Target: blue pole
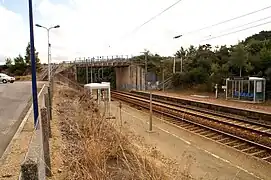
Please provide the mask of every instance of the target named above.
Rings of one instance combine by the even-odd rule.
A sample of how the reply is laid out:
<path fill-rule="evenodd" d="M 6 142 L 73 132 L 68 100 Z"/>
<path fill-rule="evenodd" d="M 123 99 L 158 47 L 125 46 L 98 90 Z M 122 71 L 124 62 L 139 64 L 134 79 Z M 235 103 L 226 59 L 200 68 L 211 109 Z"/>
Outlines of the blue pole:
<path fill-rule="evenodd" d="M 30 34 L 30 47 L 31 61 L 32 79 L 32 97 L 33 101 L 34 119 L 34 126 L 35 128 L 38 121 L 39 112 L 38 111 L 38 107 L 37 90 L 36 73 L 36 63 L 35 58 L 34 43 L 34 39 L 33 22 L 33 17 L 32 4 L 32 0 L 29 0 L 29 16 Z"/>

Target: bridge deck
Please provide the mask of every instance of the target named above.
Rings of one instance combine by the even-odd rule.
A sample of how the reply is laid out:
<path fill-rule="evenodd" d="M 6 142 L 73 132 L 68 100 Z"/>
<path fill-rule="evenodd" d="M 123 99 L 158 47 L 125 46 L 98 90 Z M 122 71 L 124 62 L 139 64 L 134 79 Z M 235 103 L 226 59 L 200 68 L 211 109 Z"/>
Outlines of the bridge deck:
<path fill-rule="evenodd" d="M 75 63 L 77 67 L 86 67 L 84 66 L 93 67 L 121 67 L 130 66 L 132 63 L 129 61 L 96 61 L 94 62 L 77 62 Z"/>

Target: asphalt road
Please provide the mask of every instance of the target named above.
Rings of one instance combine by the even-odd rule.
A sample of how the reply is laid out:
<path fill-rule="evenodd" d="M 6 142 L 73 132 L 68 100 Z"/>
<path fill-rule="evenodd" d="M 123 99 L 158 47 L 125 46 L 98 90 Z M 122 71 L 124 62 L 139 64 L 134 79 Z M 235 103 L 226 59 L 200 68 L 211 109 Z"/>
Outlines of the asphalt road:
<path fill-rule="evenodd" d="M 23 118 L 20 117 L 22 113 L 26 108 L 29 101 L 31 97 L 31 82 L 16 82 L 12 84 L 9 83 L 5 84 L 0 83 L 0 157 L 2 156 L 5 150 L 12 138 L 16 132 Z"/>

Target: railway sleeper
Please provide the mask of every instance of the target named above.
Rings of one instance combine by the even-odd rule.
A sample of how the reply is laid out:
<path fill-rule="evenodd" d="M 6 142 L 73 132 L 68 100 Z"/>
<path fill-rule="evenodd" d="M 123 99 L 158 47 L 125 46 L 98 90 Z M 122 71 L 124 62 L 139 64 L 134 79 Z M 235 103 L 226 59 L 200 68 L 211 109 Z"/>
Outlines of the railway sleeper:
<path fill-rule="evenodd" d="M 237 148 L 238 148 L 238 147 L 246 145 L 248 143 L 239 143 L 239 144 L 232 147 Z"/>
<path fill-rule="evenodd" d="M 183 128 L 186 128 L 190 126 L 192 124 L 187 123 L 183 121 L 179 121 L 184 123 L 181 125 Z"/>
<path fill-rule="evenodd" d="M 220 134 L 218 134 L 218 135 L 211 138 L 216 141 L 217 141 L 222 139 L 226 137 L 225 136 Z"/>
<path fill-rule="evenodd" d="M 253 148 L 255 149 L 252 149 L 245 151 L 245 153 L 252 154 L 256 152 L 258 152 L 262 150 L 263 149 L 261 149 L 257 147 Z"/>
<path fill-rule="evenodd" d="M 228 146 L 233 147 L 240 144 L 242 142 L 238 140 L 235 142 L 231 142 L 233 143 L 228 144 Z"/>
<path fill-rule="evenodd" d="M 199 130 L 199 127 L 195 126 L 187 129 L 190 129 L 188 130 L 195 132 L 193 131 Z"/>
<path fill-rule="evenodd" d="M 271 155 L 263 158 L 261 159 L 265 160 L 268 160 L 270 163 L 271 159 Z"/>
<path fill-rule="evenodd" d="M 196 131 L 193 131 L 198 134 L 199 134 L 206 131 L 206 129 L 201 129 L 203 128 L 200 129 Z"/>
<path fill-rule="evenodd" d="M 225 137 L 225 138 L 218 140 L 218 142 L 223 142 L 230 139 L 229 137 Z"/>
<path fill-rule="evenodd" d="M 213 132 L 207 135 L 206 136 L 206 137 L 211 138 L 216 136 L 218 134 L 215 132 Z"/>
<path fill-rule="evenodd" d="M 200 133 L 199 134 L 203 136 L 205 136 L 210 133 L 212 132 L 208 130 L 207 130 L 205 131 L 204 131 Z"/>
<path fill-rule="evenodd" d="M 262 153 L 265 153 L 267 151 L 265 150 L 260 150 L 258 151 L 250 154 L 250 155 L 258 157 L 256 156 Z"/>
<path fill-rule="evenodd" d="M 270 156 L 270 153 L 266 152 L 262 152 L 260 153 L 253 156 L 263 159 L 261 158 L 264 158 Z"/>
<path fill-rule="evenodd" d="M 251 146 L 250 147 L 243 149 L 240 151 L 244 152 L 248 151 L 257 147 Z"/>
<path fill-rule="evenodd" d="M 229 145 L 237 142 L 238 142 L 238 140 L 233 140 L 231 141 L 224 144 L 231 146 Z"/>
<path fill-rule="evenodd" d="M 265 129 L 267 130 L 263 130 L 263 132 L 270 132 L 271 130 L 269 129 Z"/>

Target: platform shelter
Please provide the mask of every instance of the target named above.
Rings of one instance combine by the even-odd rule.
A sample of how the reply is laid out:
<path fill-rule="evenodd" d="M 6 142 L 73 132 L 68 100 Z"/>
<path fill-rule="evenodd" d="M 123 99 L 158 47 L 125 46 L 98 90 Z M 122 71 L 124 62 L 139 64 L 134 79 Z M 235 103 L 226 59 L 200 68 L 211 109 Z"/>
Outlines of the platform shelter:
<path fill-rule="evenodd" d="M 265 100 L 266 78 L 254 77 L 232 77 L 226 79 L 226 99 L 233 99 L 243 101 L 247 101 L 257 103 L 266 101 Z"/>
<path fill-rule="evenodd" d="M 84 86 L 85 90 L 91 91 L 90 92 L 92 96 L 96 94 L 96 98 L 98 105 L 100 105 L 101 101 L 105 101 L 104 102 L 105 107 L 109 114 L 110 114 L 111 108 L 111 95 L 110 82 L 104 82 L 100 83 L 93 83 L 85 84 Z M 95 92 L 96 90 L 96 93 Z"/>

